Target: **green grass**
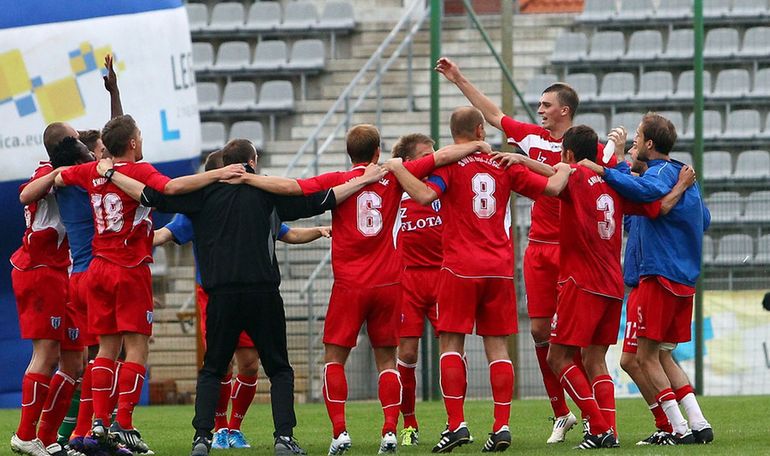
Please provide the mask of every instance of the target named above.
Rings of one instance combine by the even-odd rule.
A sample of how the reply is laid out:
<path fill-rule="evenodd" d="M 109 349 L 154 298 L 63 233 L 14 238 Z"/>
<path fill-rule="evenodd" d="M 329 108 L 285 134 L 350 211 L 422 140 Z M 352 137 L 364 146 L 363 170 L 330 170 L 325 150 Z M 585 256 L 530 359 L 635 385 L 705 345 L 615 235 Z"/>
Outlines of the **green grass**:
<path fill-rule="evenodd" d="M 767 413 L 770 408 L 770 396 L 747 397 L 699 397 L 704 412 L 715 430 L 715 442 L 711 445 L 692 447 L 637 447 L 633 444 L 653 431 L 652 417 L 641 399 L 618 399 L 618 424 L 622 447 L 616 450 L 606 450 L 601 453 L 649 455 L 687 454 L 698 455 L 753 454 L 770 454 Z M 190 423 L 193 413 L 193 406 L 155 406 L 138 408 L 135 413 L 135 423 L 142 432 L 144 438 L 159 456 L 183 456 L 188 455 L 193 432 Z M 547 446 L 544 442 L 550 433 L 551 422 L 547 418 L 551 410 L 545 400 L 523 400 L 513 402 L 511 424 L 514 442 L 508 453 L 541 454 L 573 454 L 571 447 L 580 441 L 580 431 L 577 427 L 569 433 L 565 444 Z M 382 421 L 381 410 L 377 402 L 357 402 L 348 405 L 348 429 L 353 440 L 353 448 L 347 453 L 352 455 L 376 454 Z M 295 436 L 310 455 L 325 455 L 328 449 L 331 427 L 323 404 L 299 404 L 297 408 L 298 426 L 295 431 Z M 244 422 L 243 429 L 254 448 L 245 450 L 212 451 L 213 455 L 243 456 L 272 453 L 272 423 L 269 404 L 254 404 Z M 417 447 L 398 447 L 401 454 L 428 454 L 444 426 L 445 416 L 441 402 L 424 402 L 417 405 L 417 415 L 421 425 L 421 444 Z M 466 404 L 466 417 L 476 442 L 454 450 L 453 454 L 474 454 L 480 452 L 492 422 L 492 401 L 471 401 Z M 6 454 L 10 437 L 17 423 L 20 410 L 0 410 L 0 435 L 5 437 L 0 454 Z"/>

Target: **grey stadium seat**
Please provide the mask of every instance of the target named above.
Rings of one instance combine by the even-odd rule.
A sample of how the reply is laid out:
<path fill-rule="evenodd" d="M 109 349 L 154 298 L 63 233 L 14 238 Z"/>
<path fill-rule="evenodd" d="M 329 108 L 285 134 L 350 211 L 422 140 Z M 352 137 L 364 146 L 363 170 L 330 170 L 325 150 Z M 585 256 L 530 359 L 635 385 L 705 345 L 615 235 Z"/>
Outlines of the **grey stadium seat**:
<path fill-rule="evenodd" d="M 229 139 L 230 140 L 238 138 L 250 140 L 258 149 L 262 149 L 264 145 L 264 132 L 262 123 L 258 121 L 238 121 L 233 124 L 230 130 Z"/>
<path fill-rule="evenodd" d="M 355 26 L 355 22 L 353 6 L 351 2 L 343 1 L 330 1 L 326 3 L 317 27 L 320 29 L 353 29 Z"/>
<path fill-rule="evenodd" d="M 704 235 L 702 243 L 702 250 L 703 262 L 706 264 L 713 264 L 714 258 L 714 242 L 712 238 L 708 235 Z"/>
<path fill-rule="evenodd" d="M 751 236 L 744 234 L 730 234 L 723 237 L 719 240 L 718 252 L 714 260 L 714 264 L 728 266 L 736 266 L 753 263 L 754 250 L 753 245 L 753 240 Z"/>
<path fill-rule="evenodd" d="M 251 69 L 258 70 L 275 70 L 280 69 L 286 66 L 288 57 L 287 47 L 285 42 L 281 40 L 272 40 L 268 41 L 261 41 L 257 44 L 253 61 L 250 66 Z"/>
<path fill-rule="evenodd" d="M 656 30 L 641 30 L 633 32 L 629 40 L 628 50 L 622 58 L 628 60 L 648 60 L 655 59 L 663 53 L 663 41 L 662 34 Z"/>
<path fill-rule="evenodd" d="M 633 97 L 636 91 L 635 79 L 633 73 L 623 72 L 607 73 L 602 80 L 600 92 L 598 97 L 598 101 L 611 102 L 626 101 Z"/>
<path fill-rule="evenodd" d="M 759 70 L 755 73 L 754 80 L 754 85 L 750 95 L 754 97 L 770 97 L 770 68 L 764 68 Z"/>
<path fill-rule="evenodd" d="M 559 35 L 555 43 L 554 49 L 551 60 L 557 62 L 575 62 L 585 59 L 587 55 L 588 40 L 585 34 L 581 32 L 567 32 Z"/>
<path fill-rule="evenodd" d="M 742 198 L 739 193 L 730 191 L 731 192 L 715 192 L 709 196 L 706 203 L 711 213 L 711 218 L 712 222 L 721 223 L 730 223 L 737 222 L 741 215 Z"/>
<path fill-rule="evenodd" d="M 670 32 L 667 43 L 666 50 L 662 57 L 666 59 L 685 59 L 692 58 L 694 46 L 694 35 L 692 29 L 678 29 Z"/>
<path fill-rule="evenodd" d="M 756 17 L 766 15 L 770 12 L 766 0 L 733 0 L 733 4 L 729 14 L 732 17 Z"/>
<path fill-rule="evenodd" d="M 598 32 L 593 35 L 591 39 L 590 50 L 587 58 L 592 61 L 612 61 L 617 60 L 625 54 L 625 40 L 623 32 L 611 31 L 605 32 Z"/>
<path fill-rule="evenodd" d="M 527 104 L 538 104 L 541 96 L 544 89 L 558 81 L 557 76 L 553 74 L 537 74 L 532 77 L 527 84 L 525 91 L 523 95 L 524 99 Z"/>
<path fill-rule="evenodd" d="M 653 71 L 644 73 L 640 76 L 639 90 L 635 98 L 642 100 L 662 100 L 673 96 L 673 77 L 671 73 L 667 71 Z"/>
<path fill-rule="evenodd" d="M 717 28 L 709 31 L 706 36 L 703 53 L 705 58 L 711 58 L 730 57 L 736 55 L 739 49 L 739 37 L 738 30 L 733 28 Z"/>
<path fill-rule="evenodd" d="M 672 160 L 676 160 L 689 166 L 692 166 L 693 162 L 692 155 L 688 152 L 671 152 L 669 155 Z"/>
<path fill-rule="evenodd" d="M 620 7 L 617 18 L 618 20 L 641 21 L 652 17 L 654 13 L 654 6 L 652 0 L 624 0 L 620 3 Z"/>
<path fill-rule="evenodd" d="M 208 10 L 206 5 L 202 3 L 189 3 L 185 4 L 188 17 L 188 21 L 191 32 L 199 31 L 206 28 L 208 24 Z"/>
<path fill-rule="evenodd" d="M 732 176 L 732 164 L 731 153 L 724 151 L 710 151 L 703 154 L 703 178 L 707 180 L 714 180 L 727 179 Z"/>
<path fill-rule="evenodd" d="M 770 264 L 770 234 L 766 234 L 761 236 L 758 240 L 757 251 L 754 261 L 755 264 L 763 264 L 765 265 Z"/>
<path fill-rule="evenodd" d="M 290 111 L 294 109 L 294 99 L 293 88 L 290 81 L 274 80 L 263 83 L 260 89 L 260 93 L 259 102 L 256 108 L 260 110 L 274 111 L 275 110 L 288 110 Z"/>
<path fill-rule="evenodd" d="M 276 30 L 280 25 L 282 12 L 280 3 L 276 1 L 256 1 L 251 5 L 245 27 L 248 31 L 257 31 L 255 32 Z"/>
<path fill-rule="evenodd" d="M 203 151 L 215 150 L 221 148 L 225 143 L 225 127 L 223 123 L 219 122 L 201 122 L 201 146 Z"/>
<path fill-rule="evenodd" d="M 704 18 L 716 18 L 725 17 L 729 15 L 731 3 L 731 0 L 703 0 L 703 12 Z"/>
<path fill-rule="evenodd" d="M 583 12 L 576 18 L 580 22 L 603 22 L 614 18 L 617 13 L 617 4 L 616 0 L 586 0 Z"/>
<path fill-rule="evenodd" d="M 515 207 L 516 205 L 516 222 L 517 226 L 523 227 L 527 227 L 531 225 L 531 214 L 532 200 L 525 197 L 517 197 Z"/>
<path fill-rule="evenodd" d="M 704 110 L 703 115 L 703 135 L 704 139 L 715 139 L 722 135 L 722 117 L 721 112 L 714 110 Z M 694 114 L 690 113 L 687 123 L 687 130 L 682 136 L 683 139 L 693 139 L 694 135 Z"/>
<path fill-rule="evenodd" d="M 718 72 L 716 80 L 714 90 L 710 96 L 717 98 L 741 98 L 747 96 L 750 91 L 750 76 L 748 70 L 742 69 L 728 69 Z"/>
<path fill-rule="evenodd" d="M 770 115 L 766 115 L 766 120 L 765 124 L 764 129 L 759 135 L 760 138 L 766 138 L 764 139 L 770 138 Z"/>
<path fill-rule="evenodd" d="M 679 111 L 661 111 L 657 113 L 665 118 L 669 120 L 674 124 L 676 131 L 677 135 L 680 136 L 684 133 L 685 129 L 683 114 Z M 691 159 L 688 163 L 689 164 L 693 163 Z"/>
<path fill-rule="evenodd" d="M 623 113 L 616 113 L 608 126 L 608 130 L 612 129 L 619 126 L 624 126 L 629 133 L 629 140 L 632 140 L 633 138 L 632 132 L 634 132 L 641 121 L 643 115 L 642 113 L 628 112 Z"/>
<path fill-rule="evenodd" d="M 606 117 L 600 113 L 583 113 L 577 115 L 574 120 L 574 125 L 586 125 L 594 129 L 600 141 L 606 139 L 607 133 Z"/>
<path fill-rule="evenodd" d="M 219 104 L 219 89 L 217 83 L 211 82 L 200 82 L 196 84 L 196 89 L 198 101 L 198 106 L 200 111 L 205 111 L 215 109 Z"/>
<path fill-rule="evenodd" d="M 223 2 L 215 4 L 211 14 L 211 19 L 207 29 L 216 31 L 235 30 L 243 28 L 245 20 L 245 13 L 243 3 L 237 2 Z"/>
<path fill-rule="evenodd" d="M 770 155 L 767 151 L 759 150 L 751 150 L 740 153 L 736 162 L 736 167 L 734 175 L 734 179 L 766 179 L 770 178 Z"/>
<path fill-rule="evenodd" d="M 726 127 L 724 132 L 724 136 L 732 138 L 739 138 L 744 139 L 756 137 L 760 134 L 760 116 L 758 111 L 751 109 L 734 110 L 728 114 L 726 122 Z"/>
<path fill-rule="evenodd" d="M 692 0 L 667 0 L 665 1 L 661 1 L 655 13 L 655 17 L 658 19 L 675 20 L 690 18 L 692 17 Z"/>
<path fill-rule="evenodd" d="M 677 89 L 673 96 L 674 99 L 681 100 L 691 100 L 694 96 L 694 74 L 692 70 L 685 70 L 679 76 L 677 82 Z M 711 74 L 707 71 L 703 71 L 703 89 L 704 95 L 711 93 Z"/>
<path fill-rule="evenodd" d="M 192 42 L 193 68 L 197 71 L 210 69 L 213 65 L 214 59 L 214 54 L 213 45 L 208 42 Z"/>
<path fill-rule="evenodd" d="M 229 82 L 225 87 L 220 108 L 224 110 L 247 110 L 255 108 L 256 104 L 256 88 L 255 83 L 248 81 Z"/>
<path fill-rule="evenodd" d="M 308 30 L 316 27 L 318 23 L 318 13 L 315 4 L 309 2 L 299 1 L 294 1 L 286 4 L 284 9 L 283 20 L 279 28 L 283 30 Z"/>
<path fill-rule="evenodd" d="M 597 96 L 598 85 L 596 75 L 592 73 L 575 73 L 565 76 L 565 82 L 573 88 L 579 95 L 581 101 L 586 101 L 586 102 L 595 100 Z"/>
<path fill-rule="evenodd" d="M 768 49 L 768 43 L 770 43 L 770 27 L 761 26 L 749 28 L 745 33 L 743 43 L 738 55 L 744 57 L 748 57 L 767 56 L 770 52 Z"/>
<path fill-rule="evenodd" d="M 770 191 L 757 191 L 757 192 L 750 193 L 746 199 L 746 205 L 742 219 L 743 221 L 750 222 L 770 222 Z"/>
<path fill-rule="evenodd" d="M 293 44 L 290 58 L 288 64 L 288 68 L 295 69 L 323 69 L 325 66 L 325 50 L 324 43 L 319 39 L 307 39 L 297 41 Z"/>
<path fill-rule="evenodd" d="M 217 52 L 216 64 L 214 68 L 218 70 L 241 70 L 247 68 L 251 60 L 251 52 L 249 44 L 244 41 L 229 41 L 221 44 Z"/>

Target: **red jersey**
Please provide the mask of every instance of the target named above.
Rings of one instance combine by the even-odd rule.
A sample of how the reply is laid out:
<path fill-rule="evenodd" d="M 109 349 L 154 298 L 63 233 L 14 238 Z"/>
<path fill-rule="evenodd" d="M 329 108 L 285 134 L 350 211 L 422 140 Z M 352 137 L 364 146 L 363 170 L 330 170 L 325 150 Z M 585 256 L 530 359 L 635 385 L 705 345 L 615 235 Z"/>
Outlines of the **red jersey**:
<path fill-rule="evenodd" d="M 47 195 L 39 200 L 28 205 L 24 209 L 26 228 L 21 247 L 11 255 L 10 261 L 14 268 L 21 270 L 30 270 L 38 267 L 67 268 L 70 264 L 69 248 L 66 236 L 65 228 L 60 217 L 58 205 L 52 190 Z M 50 174 L 54 170 L 49 162 L 40 162 L 31 179 L 20 186 L 19 193 L 32 181 Z"/>
<path fill-rule="evenodd" d="M 399 204 L 403 190 L 393 174 L 389 173 L 379 181 L 368 185 L 351 196 L 332 211 L 332 267 L 336 283 L 351 287 L 370 287 L 398 283 L 402 267 L 396 248 L 399 227 L 396 223 L 399 219 Z M 357 164 L 349 171 L 327 173 L 307 179 L 297 179 L 304 194 L 310 194 L 342 184 L 363 174 L 367 164 Z M 432 154 L 418 160 L 408 161 L 403 164 L 412 174 L 421 179 L 430 173 L 436 165 Z"/>
<path fill-rule="evenodd" d="M 408 194 L 404 193 L 401 200 L 400 215 L 401 240 L 399 249 L 402 257 L 403 265 L 407 267 L 440 267 L 442 263 L 442 243 L 443 224 L 441 206 L 441 201 L 437 199 L 427 206 L 420 204 L 410 198 Z"/>
<path fill-rule="evenodd" d="M 560 243 L 560 283 L 572 279 L 579 288 L 592 293 L 616 299 L 622 300 L 624 295 L 624 287 L 620 262 L 622 237 L 623 200 L 599 175 L 587 168 L 577 165 L 571 165 L 576 171 L 570 177 L 566 187 L 559 196 L 561 203 L 561 217 L 568 229 L 561 230 Z"/>
<path fill-rule="evenodd" d="M 443 267 L 456 275 L 471 277 L 495 277 L 510 278 L 513 274 L 512 247 L 510 236 L 511 221 L 509 203 L 511 190 L 533 199 L 542 194 L 547 184 L 547 178 L 533 173 L 522 165 L 514 165 L 507 169 L 491 159 L 490 154 L 478 153 L 465 157 L 456 163 L 437 169 L 428 179 L 427 183 L 442 199 L 444 208 Z"/>
<path fill-rule="evenodd" d="M 96 168 L 97 161 L 68 168 L 61 175 L 66 185 L 75 185 L 85 189 L 89 195 L 94 219 L 95 231 L 93 242 L 93 255 L 123 267 L 133 267 L 145 262 L 152 262 L 152 251 L 153 229 L 150 216 L 151 208 L 142 206 L 115 185 L 99 175 Z M 132 178 L 162 193 L 170 179 L 156 170 L 150 163 L 117 162 L 114 166 L 120 173 Z"/>
<path fill-rule="evenodd" d="M 517 121 L 505 115 L 500 122 L 507 139 L 508 143 L 517 145 L 531 158 L 552 166 L 561 162 L 562 139 L 553 138 L 548 130 L 540 126 Z M 530 241 L 555 244 L 559 244 L 559 201 L 556 197 L 542 196 L 532 204 L 532 222 L 528 236 Z M 617 163 L 614 154 L 607 162 L 603 160 L 604 145 L 598 143 L 597 158 L 596 162 L 601 165 L 612 167 Z"/>

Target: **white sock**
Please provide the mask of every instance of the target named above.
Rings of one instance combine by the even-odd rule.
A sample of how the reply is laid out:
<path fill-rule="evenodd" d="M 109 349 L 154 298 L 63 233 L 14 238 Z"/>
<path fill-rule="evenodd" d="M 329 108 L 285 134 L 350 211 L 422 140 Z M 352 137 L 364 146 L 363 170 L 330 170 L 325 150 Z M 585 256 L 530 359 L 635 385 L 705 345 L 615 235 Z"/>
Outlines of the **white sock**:
<path fill-rule="evenodd" d="M 684 396 L 680 402 L 684 409 L 688 419 L 691 429 L 699 431 L 710 426 L 703 414 L 695 396 L 693 393 L 689 393 Z"/>
<path fill-rule="evenodd" d="M 674 400 L 667 400 L 660 403 L 673 428 L 674 434 L 683 435 L 688 431 L 688 424 L 680 410 L 676 401 Z"/>

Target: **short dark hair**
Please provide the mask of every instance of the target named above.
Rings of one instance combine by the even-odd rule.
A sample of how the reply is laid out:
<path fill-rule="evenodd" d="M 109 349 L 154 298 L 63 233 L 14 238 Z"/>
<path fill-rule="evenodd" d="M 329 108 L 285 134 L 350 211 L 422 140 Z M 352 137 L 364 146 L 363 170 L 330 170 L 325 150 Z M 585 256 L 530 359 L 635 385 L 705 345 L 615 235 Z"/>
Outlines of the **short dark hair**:
<path fill-rule="evenodd" d="M 94 129 L 89 130 L 82 130 L 78 131 L 80 140 L 89 150 L 93 151 L 96 146 L 96 142 L 101 139 L 101 131 Z"/>
<path fill-rule="evenodd" d="M 656 151 L 665 155 L 668 155 L 672 149 L 677 139 L 676 129 L 672 122 L 659 114 L 653 112 L 649 112 L 643 116 L 641 124 L 641 130 L 645 141 L 652 140 Z"/>
<path fill-rule="evenodd" d="M 379 132 L 375 126 L 370 124 L 361 124 L 353 126 L 347 133 L 346 138 L 346 150 L 351 159 L 352 163 L 366 163 L 371 162 L 377 149 L 381 146 L 381 140 Z"/>
<path fill-rule="evenodd" d="M 111 156 L 115 157 L 122 157 L 126 152 L 130 140 L 136 135 L 138 128 L 134 119 L 129 115 L 122 115 L 114 118 L 107 122 L 103 128 L 101 134 L 103 143 Z"/>
<path fill-rule="evenodd" d="M 246 139 L 231 139 L 221 150 L 223 167 L 231 164 L 246 163 L 250 160 L 256 160 L 257 152 L 255 147 L 252 142 Z"/>
<path fill-rule="evenodd" d="M 414 159 L 416 151 L 416 146 L 420 144 L 426 144 L 432 146 L 436 143 L 433 139 L 426 135 L 419 133 L 405 135 L 400 137 L 394 145 L 392 149 L 392 157 L 397 158 L 404 160 Z"/>
<path fill-rule="evenodd" d="M 64 138 L 68 137 L 71 134 L 67 125 L 62 122 L 53 122 L 46 127 L 43 134 L 43 138 L 44 146 L 50 158 L 54 151 L 54 150 Z"/>
<path fill-rule="evenodd" d="M 457 139 L 476 140 L 476 129 L 478 125 L 484 123 L 484 117 L 480 110 L 471 106 L 466 106 L 455 109 L 452 113 L 450 119 L 450 129 L 453 139 Z"/>
<path fill-rule="evenodd" d="M 76 138 L 70 136 L 64 138 L 54 149 L 51 155 L 51 165 L 55 168 L 62 166 L 71 166 L 85 162 L 88 156 L 87 146 L 86 146 Z"/>
<path fill-rule="evenodd" d="M 578 162 L 584 159 L 588 159 L 595 162 L 597 157 L 597 151 L 598 137 L 596 133 L 591 127 L 584 125 L 570 127 L 565 133 L 562 142 L 562 147 L 564 151 L 571 150 L 574 155 L 575 161 Z"/>
<path fill-rule="evenodd" d="M 215 151 L 210 153 L 206 158 L 204 165 L 204 171 L 208 171 L 224 167 L 222 155 L 223 155 L 221 150 Z"/>
<path fill-rule="evenodd" d="M 543 94 L 552 92 L 556 93 L 559 103 L 563 106 L 567 106 L 570 110 L 570 117 L 574 119 L 574 117 L 579 105 L 579 97 L 576 91 L 569 85 L 563 82 L 557 82 L 547 87 L 543 92 Z"/>

